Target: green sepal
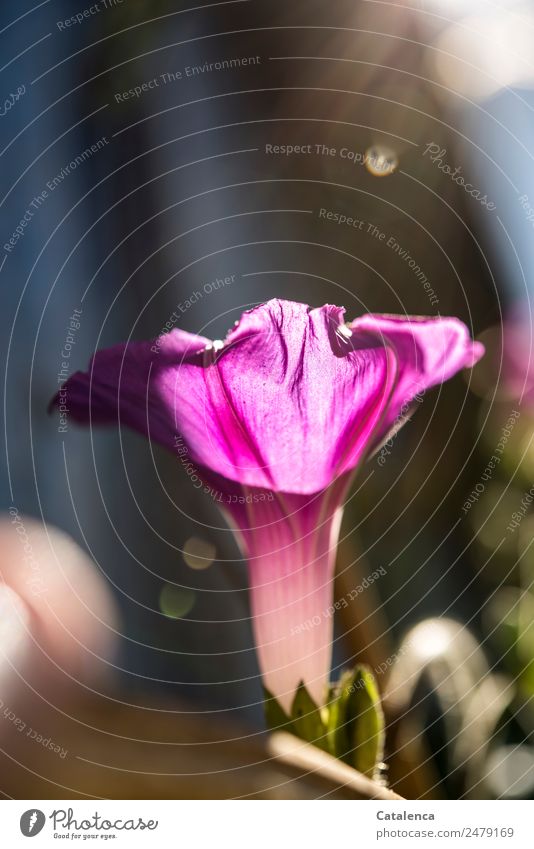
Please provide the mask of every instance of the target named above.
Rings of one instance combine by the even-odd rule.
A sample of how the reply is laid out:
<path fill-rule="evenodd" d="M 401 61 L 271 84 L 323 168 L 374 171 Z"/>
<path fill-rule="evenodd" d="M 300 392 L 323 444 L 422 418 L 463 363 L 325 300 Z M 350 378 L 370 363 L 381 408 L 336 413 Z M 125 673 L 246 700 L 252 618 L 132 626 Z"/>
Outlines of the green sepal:
<path fill-rule="evenodd" d="M 328 750 L 327 733 L 327 729 L 324 723 L 319 708 L 309 694 L 305 686 L 303 681 L 301 681 L 295 694 L 291 710 L 291 717 L 293 729 L 295 734 L 302 739 L 313 744 L 321 749 Z"/>
<path fill-rule="evenodd" d="M 282 730 L 291 733 L 296 733 L 290 719 L 274 696 L 270 692 L 267 688 L 264 687 L 264 708 L 266 723 L 269 730 L 274 731 Z"/>
<path fill-rule="evenodd" d="M 361 665 L 343 675 L 334 691 L 334 695 L 328 706 L 328 750 L 332 754 L 371 778 L 376 777 L 378 764 L 383 760 L 384 750 L 385 724 L 376 680 L 368 667 Z"/>

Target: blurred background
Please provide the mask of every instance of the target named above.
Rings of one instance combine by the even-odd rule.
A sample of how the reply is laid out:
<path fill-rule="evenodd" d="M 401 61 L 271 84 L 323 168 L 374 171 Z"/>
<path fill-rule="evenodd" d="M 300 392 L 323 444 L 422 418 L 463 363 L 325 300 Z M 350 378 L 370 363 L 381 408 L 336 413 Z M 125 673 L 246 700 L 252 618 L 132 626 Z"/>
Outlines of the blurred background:
<path fill-rule="evenodd" d="M 5 424 L 1 479 L 3 614 L 0 695 L 1 793 L 19 798 L 82 795 L 318 795 L 303 779 L 290 783 L 265 755 L 261 689 L 250 627 L 245 564 L 211 500 L 193 488 L 178 461 L 128 431 L 86 431 L 47 413 L 48 401 L 69 374 L 86 366 L 93 350 L 125 340 L 156 337 L 168 323 L 213 338 L 222 338 L 244 309 L 271 297 L 345 305 L 349 319 L 365 311 L 459 316 L 488 349 L 480 366 L 426 396 L 405 428 L 368 464 L 345 511 L 335 597 L 341 598 L 381 566 L 385 573 L 336 616 L 335 667 L 367 662 L 378 677 L 388 720 L 387 762 L 392 789 L 410 798 L 534 798 L 534 619 L 532 534 L 534 530 L 534 388 L 530 299 L 534 258 L 534 3 L 434 0 L 424 2 L 232 0 L 195 5 L 183 2 L 23 0 L 0 7 L 2 49 L 0 126 L 2 349 Z M 23 647 L 11 636 L 28 616 Z M 356 220 L 350 225 L 326 219 L 328 211 Z M 26 603 L 13 617 L 12 590 Z"/>

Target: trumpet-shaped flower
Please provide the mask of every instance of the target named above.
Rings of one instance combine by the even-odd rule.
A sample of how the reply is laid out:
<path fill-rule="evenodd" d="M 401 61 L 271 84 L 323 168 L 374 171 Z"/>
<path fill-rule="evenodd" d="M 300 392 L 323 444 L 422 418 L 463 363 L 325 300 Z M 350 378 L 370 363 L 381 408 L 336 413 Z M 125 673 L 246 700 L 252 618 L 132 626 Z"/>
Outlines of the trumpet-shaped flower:
<path fill-rule="evenodd" d="M 334 562 L 343 502 L 353 472 L 401 422 L 415 396 L 453 376 L 458 370 L 473 365 L 483 353 L 482 345 L 471 340 L 465 324 L 454 318 L 411 318 L 367 314 L 346 325 L 342 308 L 331 306 L 313 309 L 301 303 L 273 300 L 244 313 L 223 342 L 216 342 L 175 329 L 153 342 L 135 342 L 96 352 L 87 371 L 74 374 L 62 389 L 72 418 L 87 424 L 125 424 L 172 451 L 185 452 L 201 478 L 222 493 L 218 501 L 234 527 L 249 565 L 252 616 L 258 655 L 265 686 L 287 710 L 301 680 L 319 705 L 324 701 L 331 659 L 332 617 L 325 614 L 331 604 Z"/>

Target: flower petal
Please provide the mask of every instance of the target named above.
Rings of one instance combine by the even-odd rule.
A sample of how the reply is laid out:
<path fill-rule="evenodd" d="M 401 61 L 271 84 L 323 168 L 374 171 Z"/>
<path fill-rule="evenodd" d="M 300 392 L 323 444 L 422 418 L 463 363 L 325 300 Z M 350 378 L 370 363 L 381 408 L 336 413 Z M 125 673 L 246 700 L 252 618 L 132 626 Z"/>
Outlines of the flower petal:
<path fill-rule="evenodd" d="M 312 310 L 304 304 L 274 300 L 245 313 L 223 344 L 174 329 L 154 343 L 132 343 L 95 354 L 87 373 L 75 373 L 61 391 L 70 415 L 79 422 L 124 423 L 173 450 L 180 435 L 191 461 L 199 466 L 199 474 L 211 473 L 246 486 L 298 494 L 311 494 L 326 489 L 337 477 L 355 468 L 391 427 L 417 393 L 444 380 L 482 355 L 482 347 L 470 341 L 466 326 L 455 319 L 409 319 L 369 316 L 358 319 L 349 327 L 343 322 L 344 310 L 331 305 Z"/>
<path fill-rule="evenodd" d="M 161 396 L 170 374 L 181 373 L 183 405 L 190 408 L 191 416 L 195 407 L 195 385 L 199 382 L 202 360 L 202 352 L 211 341 L 176 329 L 153 342 L 130 342 L 99 351 L 93 356 L 87 372 L 77 372 L 71 376 L 51 402 L 51 406 L 58 406 L 63 402 L 68 409 L 68 415 L 80 423 L 102 425 L 123 423 L 169 448 L 173 449 L 176 424 L 173 418 L 173 404 Z"/>
<path fill-rule="evenodd" d="M 278 491 L 309 494 L 325 489 L 339 474 L 357 465 L 383 415 L 396 374 L 396 361 L 389 349 L 371 344 L 365 349 L 354 350 L 347 335 L 341 308 L 329 306 L 311 310 L 303 304 L 280 301 L 272 301 L 244 314 L 236 330 L 231 332 L 206 379 L 213 408 L 217 410 L 221 426 L 229 435 L 233 450 L 217 460 L 219 473 L 250 486 L 267 487 Z"/>
<path fill-rule="evenodd" d="M 387 346 L 394 352 L 398 365 L 398 378 L 388 406 L 387 412 L 375 437 L 375 443 L 379 442 L 387 433 L 408 411 L 412 401 L 431 387 L 442 383 L 464 368 L 472 367 L 484 354 L 483 344 L 471 340 L 467 327 L 457 318 L 431 318 L 390 316 L 369 314 L 356 319 L 350 324 L 353 334 L 353 344 L 367 348 L 372 338 L 380 348 Z"/>
<path fill-rule="evenodd" d="M 299 683 L 303 681 L 316 704 L 324 705 L 330 670 L 333 634 L 332 584 L 343 499 L 349 480 L 346 476 L 338 480 L 327 492 L 313 497 L 281 493 L 277 494 L 245 489 L 243 497 L 247 499 L 244 505 L 231 501 L 222 511 L 230 514 L 232 524 L 248 562 L 252 623 L 260 668 L 265 686 L 288 714 Z"/>

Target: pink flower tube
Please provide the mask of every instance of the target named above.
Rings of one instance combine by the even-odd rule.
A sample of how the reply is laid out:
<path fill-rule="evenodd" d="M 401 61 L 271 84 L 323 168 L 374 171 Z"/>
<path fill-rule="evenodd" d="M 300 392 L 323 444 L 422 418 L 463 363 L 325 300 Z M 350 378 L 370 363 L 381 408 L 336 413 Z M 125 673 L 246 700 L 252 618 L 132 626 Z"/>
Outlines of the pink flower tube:
<path fill-rule="evenodd" d="M 472 341 L 465 325 L 455 318 L 408 318 L 367 314 L 346 325 L 342 308 L 328 305 L 314 310 L 301 303 L 273 300 L 244 313 L 224 342 L 216 342 L 175 329 L 153 342 L 136 342 L 97 352 L 87 372 L 74 374 L 63 387 L 71 417 L 85 424 L 125 424 L 174 452 L 177 438 L 202 478 L 221 493 L 220 504 L 235 530 L 249 565 L 251 608 L 258 655 L 265 686 L 287 712 L 301 680 L 318 705 L 324 702 L 331 663 L 332 617 L 325 614 L 332 601 L 334 563 L 343 502 L 353 471 L 399 424 L 415 396 L 472 365 L 483 355 L 483 346 Z"/>

